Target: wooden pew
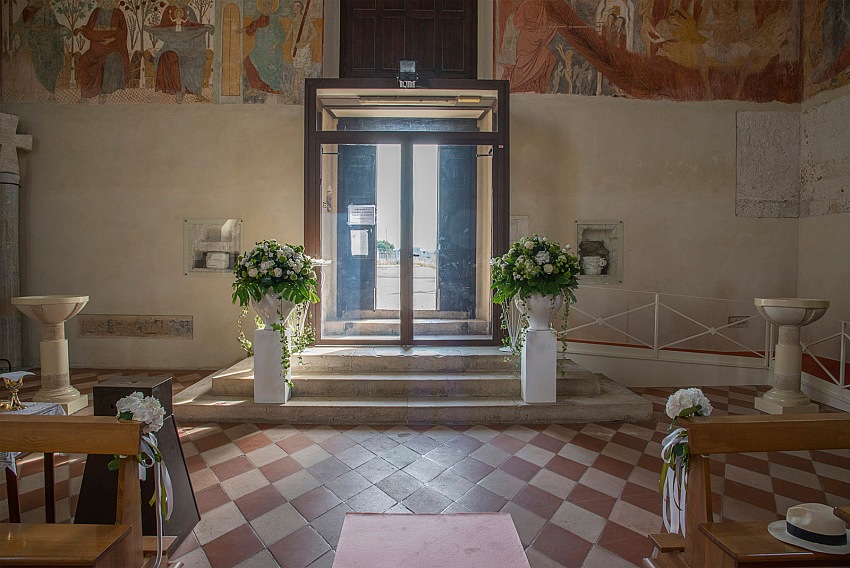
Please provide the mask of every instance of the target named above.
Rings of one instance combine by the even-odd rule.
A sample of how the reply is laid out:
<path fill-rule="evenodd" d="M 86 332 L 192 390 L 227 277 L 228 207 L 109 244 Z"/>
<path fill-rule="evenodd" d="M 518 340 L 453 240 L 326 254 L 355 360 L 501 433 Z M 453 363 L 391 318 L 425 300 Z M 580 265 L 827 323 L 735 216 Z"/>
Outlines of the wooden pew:
<path fill-rule="evenodd" d="M 745 566 L 759 564 L 763 566 L 850 566 L 850 556 L 829 555 L 806 551 L 774 539 L 767 531 L 768 522 L 752 523 L 713 522 L 709 460 L 710 454 L 842 449 L 850 448 L 850 413 L 833 413 L 812 415 L 696 417 L 682 421 L 682 426 L 687 428 L 690 448 L 690 465 L 686 501 L 685 536 L 664 534 L 649 535 L 656 545 L 656 557 L 643 560 L 646 568 L 704 568 Z"/>
<path fill-rule="evenodd" d="M 145 563 L 141 518 L 141 498 L 138 466 L 134 458 L 140 451 L 143 422 L 119 421 L 112 417 L 81 416 L 0 415 L 0 451 L 26 452 L 124 455 L 129 457 L 120 460 L 115 525 L 96 525 L 0 523 L 0 566 L 87 566 L 123 568 L 141 568 Z"/>

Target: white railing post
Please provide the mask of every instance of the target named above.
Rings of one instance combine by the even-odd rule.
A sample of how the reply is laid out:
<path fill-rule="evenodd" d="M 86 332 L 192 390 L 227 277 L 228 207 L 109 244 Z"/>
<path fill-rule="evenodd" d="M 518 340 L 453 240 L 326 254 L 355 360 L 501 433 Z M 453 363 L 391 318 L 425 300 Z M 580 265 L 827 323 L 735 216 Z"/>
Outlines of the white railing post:
<path fill-rule="evenodd" d="M 848 332 L 848 326 L 850 323 L 843 321 L 841 322 L 840 353 L 840 357 L 839 361 L 840 367 L 839 375 L 840 381 L 840 386 L 844 387 L 846 383 L 847 348 Z"/>
<path fill-rule="evenodd" d="M 660 294 L 656 292 L 655 296 L 654 315 L 654 328 L 653 347 L 653 351 L 655 358 L 659 358 L 659 336 L 660 314 L 660 303 L 659 298 Z"/>

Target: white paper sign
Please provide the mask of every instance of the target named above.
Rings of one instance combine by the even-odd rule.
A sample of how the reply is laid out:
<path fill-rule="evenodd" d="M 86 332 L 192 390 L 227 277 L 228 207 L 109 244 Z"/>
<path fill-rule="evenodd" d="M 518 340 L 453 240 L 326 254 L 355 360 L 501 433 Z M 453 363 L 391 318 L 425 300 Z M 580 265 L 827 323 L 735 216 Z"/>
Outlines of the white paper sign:
<path fill-rule="evenodd" d="M 376 225 L 376 205 L 360 205 L 350 204 L 348 207 L 348 225 Z"/>
<path fill-rule="evenodd" d="M 351 246 L 351 256 L 368 256 L 369 250 L 369 231 L 365 229 L 350 230 Z"/>

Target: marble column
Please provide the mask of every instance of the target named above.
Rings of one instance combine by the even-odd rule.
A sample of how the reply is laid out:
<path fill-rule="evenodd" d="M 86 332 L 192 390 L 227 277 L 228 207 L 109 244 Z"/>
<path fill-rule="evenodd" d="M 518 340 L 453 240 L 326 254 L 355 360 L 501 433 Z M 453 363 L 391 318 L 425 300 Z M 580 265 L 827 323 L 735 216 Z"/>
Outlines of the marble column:
<path fill-rule="evenodd" d="M 0 357 L 10 360 L 14 369 L 22 366 L 22 347 L 21 314 L 11 303 L 11 297 L 20 296 L 19 213 L 20 172 L 17 153 L 18 149 L 28 150 L 32 149 L 32 137 L 28 135 L 20 135 L 16 133 L 18 121 L 18 116 L 0 113 L 0 347 Z"/>

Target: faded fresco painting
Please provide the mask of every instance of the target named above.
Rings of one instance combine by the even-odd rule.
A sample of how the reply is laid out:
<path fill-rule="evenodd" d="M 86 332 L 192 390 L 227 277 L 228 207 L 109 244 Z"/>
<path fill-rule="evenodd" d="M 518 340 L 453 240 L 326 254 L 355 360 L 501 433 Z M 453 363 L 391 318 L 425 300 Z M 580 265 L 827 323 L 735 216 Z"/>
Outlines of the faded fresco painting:
<path fill-rule="evenodd" d="M 225 102 L 302 104 L 304 78 L 321 76 L 322 48 L 322 2 L 315 0 L 222 0 L 216 10 L 222 32 L 220 56 L 217 60 L 221 75 L 220 87 L 216 92 L 216 102 Z"/>
<path fill-rule="evenodd" d="M 257 6 L 220 0 L 218 7 L 213 0 L 2 0 L 2 100 L 96 104 L 119 103 L 191 103 L 228 102 L 301 104 L 304 78 L 321 75 L 322 48 L 323 0 L 257 0 Z"/>
<path fill-rule="evenodd" d="M 824 91 L 850 84 L 850 0 L 806 0 L 804 4 L 804 13 L 803 56 L 804 66 L 803 97 L 807 98 Z"/>
<path fill-rule="evenodd" d="M 562 93 L 592 95 L 626 96 L 647 99 L 702 100 L 728 99 L 799 102 L 802 78 L 801 51 L 801 2 L 794 0 L 500 0 L 495 15 L 495 77 L 511 80 L 511 92 Z M 830 0 L 804 0 L 803 4 L 827 4 Z M 823 30 L 832 38 L 835 32 Z"/>

